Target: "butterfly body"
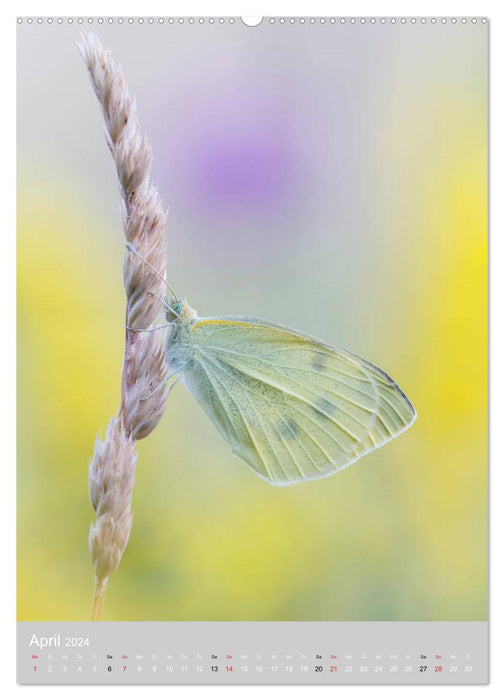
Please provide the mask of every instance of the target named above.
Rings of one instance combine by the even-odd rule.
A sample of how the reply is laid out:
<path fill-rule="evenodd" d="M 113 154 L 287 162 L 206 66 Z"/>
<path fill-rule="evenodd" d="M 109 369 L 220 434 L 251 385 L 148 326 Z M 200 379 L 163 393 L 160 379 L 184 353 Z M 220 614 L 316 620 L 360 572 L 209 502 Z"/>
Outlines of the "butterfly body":
<path fill-rule="evenodd" d="M 286 485 L 327 476 L 348 466 L 364 455 L 389 441 L 412 424 L 416 416 L 414 408 L 396 383 L 381 369 L 349 352 L 279 324 L 261 319 L 229 316 L 202 318 L 183 300 L 173 305 L 171 332 L 167 340 L 166 359 L 171 372 L 181 373 L 188 390 L 203 408 L 234 452 L 252 467 L 260 477 L 275 485 Z"/>

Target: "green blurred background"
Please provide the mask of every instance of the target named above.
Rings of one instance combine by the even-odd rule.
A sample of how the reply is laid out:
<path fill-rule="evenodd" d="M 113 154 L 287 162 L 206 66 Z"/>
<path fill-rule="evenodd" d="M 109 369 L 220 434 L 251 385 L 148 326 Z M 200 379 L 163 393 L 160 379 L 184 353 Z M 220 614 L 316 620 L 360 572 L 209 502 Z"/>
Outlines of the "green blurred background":
<path fill-rule="evenodd" d="M 102 26 L 96 30 L 122 64 L 155 152 L 154 175 L 170 211 L 168 234 L 170 283 L 203 315 L 242 314 L 273 319 L 354 351 L 391 373 L 418 410 L 418 421 L 403 435 L 334 477 L 287 488 L 271 488 L 234 456 L 201 409 L 179 384 L 171 395 L 161 425 L 139 448 L 132 535 L 119 569 L 110 579 L 105 620 L 481 620 L 487 618 L 486 157 L 486 30 L 484 26 L 298 26 L 188 25 Z M 113 167 L 104 142 L 99 111 L 76 48 L 77 26 L 22 25 L 18 39 L 18 620 L 88 620 L 93 582 L 86 537 L 93 514 L 87 491 L 87 468 L 95 437 L 118 409 L 123 342 L 122 237 Z"/>

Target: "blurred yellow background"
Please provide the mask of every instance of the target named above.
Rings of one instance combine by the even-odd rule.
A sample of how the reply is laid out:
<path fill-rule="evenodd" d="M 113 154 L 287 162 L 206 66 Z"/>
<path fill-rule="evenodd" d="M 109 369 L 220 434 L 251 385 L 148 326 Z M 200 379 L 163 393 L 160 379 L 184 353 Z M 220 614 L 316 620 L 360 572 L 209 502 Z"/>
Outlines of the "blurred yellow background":
<path fill-rule="evenodd" d="M 152 61 L 160 82 L 134 61 L 127 31 L 103 27 L 104 38 L 124 65 L 154 147 L 156 180 L 171 209 L 168 236 L 170 282 L 204 315 L 238 314 L 268 317 L 360 354 L 393 375 L 419 412 L 416 424 L 403 435 L 334 477 L 287 488 L 271 488 L 235 456 L 181 384 L 171 394 L 162 423 L 139 447 L 132 535 L 120 567 L 110 580 L 105 610 L 107 620 L 481 620 L 487 618 L 486 157 L 486 55 L 480 44 L 460 35 L 430 42 L 430 55 L 417 62 L 425 41 L 384 43 L 378 58 L 388 77 L 376 98 L 367 86 L 375 80 L 364 39 L 344 101 L 316 87 L 325 98 L 312 106 L 290 102 L 286 85 L 296 70 L 296 43 L 283 46 L 291 58 L 277 66 L 293 123 L 317 120 L 329 152 L 300 148 L 297 132 L 291 133 L 274 160 L 286 166 L 266 182 L 267 158 L 257 164 L 256 154 L 284 138 L 277 128 L 269 141 L 269 119 L 251 123 L 247 99 L 233 119 L 239 133 L 225 131 L 216 157 L 203 143 L 171 142 L 195 107 L 210 131 L 230 114 L 205 93 L 184 102 L 187 79 L 211 69 L 200 64 L 179 83 L 167 83 L 162 62 Z M 93 582 L 86 537 L 93 514 L 87 491 L 87 467 L 95 438 L 118 408 L 123 341 L 122 238 L 112 166 L 103 139 L 97 106 L 74 46 L 76 32 L 64 26 L 52 37 L 35 26 L 20 37 L 18 252 L 18 620 L 88 620 Z M 238 52 L 240 43 L 217 48 L 204 34 L 194 48 L 221 67 L 225 49 Z M 214 166 L 233 140 L 233 189 Z M 35 94 L 52 111 L 41 129 L 28 107 Z M 69 78 L 78 106 L 78 127 L 59 91 Z M 171 98 L 179 106 L 170 126 L 154 117 Z M 176 153 L 182 162 L 196 162 L 176 186 Z M 251 157 L 239 144 L 264 129 Z M 260 76 L 259 65 L 244 57 L 241 69 Z M 231 96 L 241 75 L 229 73 L 225 78 Z M 149 37 L 156 51 L 167 53 L 158 33 Z M 336 109 L 346 125 L 343 136 L 335 128 Z M 299 190 L 298 176 L 306 165 L 311 175 Z M 180 58 L 185 50 L 183 38 L 170 49 Z M 270 88 L 257 98 L 267 112 Z M 248 199 L 253 186 L 269 200 Z M 334 63 L 334 80 L 344 80 Z M 49 60 L 59 51 L 67 60 Z"/>

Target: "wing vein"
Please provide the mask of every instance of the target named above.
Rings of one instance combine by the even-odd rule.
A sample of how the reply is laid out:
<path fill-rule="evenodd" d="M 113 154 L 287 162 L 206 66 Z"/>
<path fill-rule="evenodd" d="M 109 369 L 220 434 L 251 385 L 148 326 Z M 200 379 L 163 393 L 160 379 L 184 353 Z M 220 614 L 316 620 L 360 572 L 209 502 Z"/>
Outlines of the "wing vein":
<path fill-rule="evenodd" d="M 335 382 L 339 383 L 368 398 L 368 394 L 346 382 L 327 373 L 316 369 L 299 366 L 279 365 L 264 358 L 260 358 L 255 355 L 243 353 L 225 348 L 219 348 L 211 345 L 210 348 L 217 352 L 222 352 L 250 359 L 255 359 L 262 363 L 269 365 L 278 371 L 282 369 L 312 373 L 325 377 Z M 333 390 L 328 389 L 329 391 L 345 401 L 369 413 L 373 413 L 373 410 Z M 351 377 L 358 381 L 362 381 L 362 377 L 355 377 L 339 370 L 334 370 L 344 376 Z M 366 374 L 368 381 L 370 381 L 370 376 Z M 284 373 L 282 376 L 286 376 Z"/>
<path fill-rule="evenodd" d="M 335 437 L 312 419 L 305 413 L 299 409 L 294 405 L 289 404 L 290 408 L 296 410 L 313 424 L 321 429 L 338 447 L 344 454 L 345 451 Z M 229 372 L 225 365 L 218 360 L 213 360 L 213 361 L 218 363 L 220 368 L 232 379 L 238 383 L 247 392 L 254 395 L 261 396 L 259 393 L 243 384 L 238 378 Z M 320 443 L 315 439 L 313 435 L 306 430 L 303 426 L 299 426 L 302 427 L 305 433 L 324 455 L 330 464 L 334 464 L 334 459 L 330 456 Z M 210 357 L 200 348 L 200 350 L 211 363 L 213 358 Z M 282 414 L 275 408 L 276 413 L 284 420 Z M 319 472 L 320 470 L 313 460 L 312 461 L 315 467 Z M 263 428 L 263 431 L 271 446 L 271 443 Z M 359 444 L 363 444 L 357 438 L 356 440 Z M 258 415 L 256 410 L 254 406 L 254 412 Z M 272 450 L 277 459 L 276 453 Z M 229 395 L 229 391 L 226 388 L 226 390 Z M 235 367 L 235 371 L 239 371 Z"/>
<path fill-rule="evenodd" d="M 215 377 L 229 397 L 236 408 L 252 442 L 270 479 L 274 480 L 264 456 L 259 448 L 251 430 L 240 407 L 236 402 L 224 383 L 219 378 L 214 369 L 212 370 Z M 205 352 L 200 349 L 201 354 L 205 356 L 206 360 L 211 362 L 212 360 Z M 201 357 L 199 359 L 201 365 L 208 367 L 208 363 L 203 361 Z M 270 441 L 266 434 L 266 438 Z M 204 371 L 208 374 L 207 370 Z M 217 363 L 221 366 L 221 363 Z"/>
<path fill-rule="evenodd" d="M 251 407 L 261 428 L 263 434 L 274 457 L 285 477 L 288 482 L 289 480 L 288 475 L 284 468 L 265 427 L 260 415 L 252 401 Z M 226 374 L 231 380 L 238 381 L 234 376 L 227 371 L 225 366 L 216 356 L 215 358 L 207 355 L 204 351 L 202 351 L 208 361 L 218 366 L 218 368 Z M 243 421 L 244 420 L 242 411 L 237 405 L 228 389 L 223 382 L 219 380 L 227 393 L 239 411 Z M 266 462 L 262 457 L 264 465 L 270 476 L 271 480 L 273 480 L 273 478 Z M 255 439 L 253 444 L 257 447 Z M 244 385 L 240 382 L 239 382 L 242 387 Z"/>

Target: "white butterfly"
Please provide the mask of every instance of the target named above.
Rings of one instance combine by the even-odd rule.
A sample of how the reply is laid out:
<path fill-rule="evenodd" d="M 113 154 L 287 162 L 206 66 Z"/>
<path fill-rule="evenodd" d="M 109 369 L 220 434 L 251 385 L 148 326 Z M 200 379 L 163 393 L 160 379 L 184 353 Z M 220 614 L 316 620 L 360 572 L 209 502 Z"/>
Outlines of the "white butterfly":
<path fill-rule="evenodd" d="M 287 485 L 302 481 L 326 477 L 350 465 L 362 456 L 384 444 L 408 428 L 416 418 L 415 409 L 396 383 L 381 369 L 351 353 L 270 321 L 241 317 L 200 318 L 185 300 L 174 299 L 168 308 L 167 319 L 172 328 L 167 340 L 166 359 L 172 374 L 182 376 L 189 391 L 206 412 L 235 453 L 249 464 L 261 478 L 274 485 Z"/>

